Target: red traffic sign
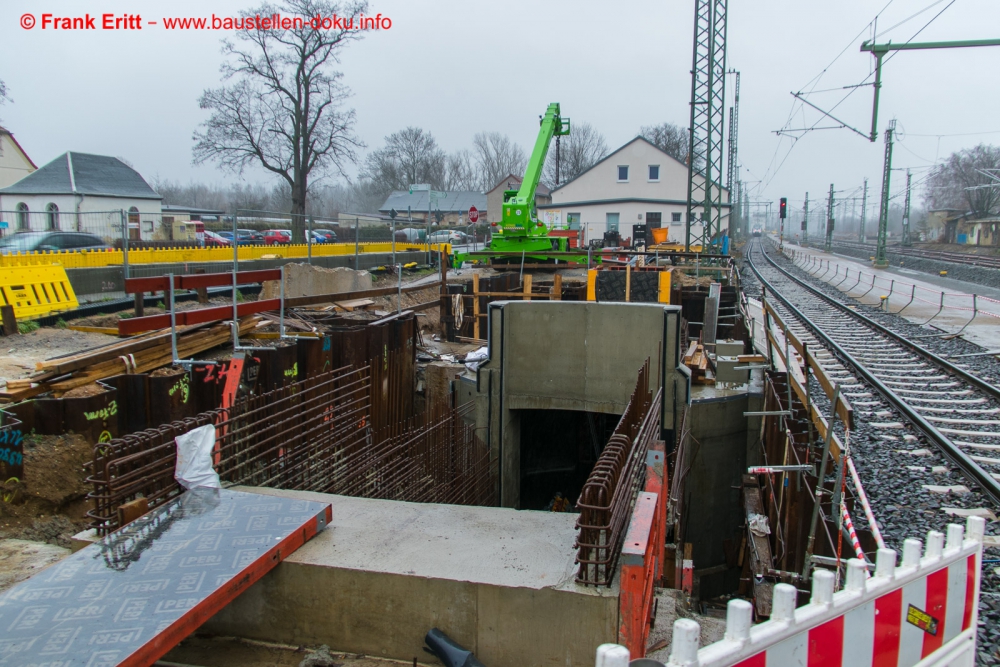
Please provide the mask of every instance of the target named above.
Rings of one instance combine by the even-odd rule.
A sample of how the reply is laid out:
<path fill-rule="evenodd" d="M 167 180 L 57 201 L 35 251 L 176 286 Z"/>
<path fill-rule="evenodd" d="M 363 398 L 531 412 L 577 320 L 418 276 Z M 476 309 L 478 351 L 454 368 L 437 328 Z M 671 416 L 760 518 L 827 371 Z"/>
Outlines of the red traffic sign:
<path fill-rule="evenodd" d="M 468 218 L 470 223 L 474 223 L 478 222 L 479 214 L 478 209 L 474 206 L 470 206 L 468 213 Z"/>

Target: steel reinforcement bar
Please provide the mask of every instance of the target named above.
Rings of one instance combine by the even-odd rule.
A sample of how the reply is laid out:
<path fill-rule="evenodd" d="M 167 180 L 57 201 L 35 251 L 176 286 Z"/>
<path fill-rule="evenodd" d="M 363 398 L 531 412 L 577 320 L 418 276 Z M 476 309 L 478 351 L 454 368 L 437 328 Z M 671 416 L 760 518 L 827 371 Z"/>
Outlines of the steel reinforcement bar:
<path fill-rule="evenodd" d="M 889 403 L 909 420 L 957 466 L 983 489 L 996 503 L 1000 504 L 1000 483 L 974 461 L 937 428 L 927 420 L 805 315 L 764 277 L 753 261 L 752 251 L 746 255 L 748 263 L 760 282 L 801 322 L 828 346 L 829 351 L 876 389 Z M 760 252 L 768 263 L 786 277 L 822 300 L 927 359 L 948 372 L 974 385 L 996 398 L 1000 398 L 1000 389 L 956 367 L 933 353 L 827 296 L 781 267 L 760 248 Z"/>
<path fill-rule="evenodd" d="M 646 454 L 659 433 L 659 390 L 654 397 L 650 389 L 650 370 L 648 359 L 640 370 L 634 392 L 613 434 L 602 451 L 582 490 L 577 503 L 580 514 L 577 525 L 580 532 L 576 542 L 578 570 L 576 581 L 584 585 L 611 586 L 636 497 L 643 484 L 646 467 Z"/>

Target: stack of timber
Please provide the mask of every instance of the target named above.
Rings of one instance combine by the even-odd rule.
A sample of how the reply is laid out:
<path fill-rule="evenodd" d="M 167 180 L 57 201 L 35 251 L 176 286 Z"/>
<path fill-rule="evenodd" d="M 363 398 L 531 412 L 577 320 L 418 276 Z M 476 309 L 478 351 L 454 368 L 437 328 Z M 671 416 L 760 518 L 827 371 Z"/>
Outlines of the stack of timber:
<path fill-rule="evenodd" d="M 700 341 L 692 341 L 689 346 L 684 358 L 684 364 L 691 370 L 691 382 L 695 384 L 706 384 L 710 385 L 715 383 L 715 379 L 709 364 L 709 359 L 704 347 Z"/>
<path fill-rule="evenodd" d="M 47 360 L 36 365 L 37 373 L 28 378 L 8 381 L 6 390 L 0 393 L 0 403 L 16 403 L 41 394 L 49 394 L 57 398 L 73 389 L 124 373 L 145 373 L 173 363 L 170 330 L 160 330 L 76 354 Z M 228 323 L 215 323 L 179 327 L 177 331 L 177 351 L 180 359 L 188 359 L 197 354 L 229 342 L 233 333 Z M 249 316 L 239 319 L 240 336 L 245 335 L 258 325 L 260 318 Z"/>

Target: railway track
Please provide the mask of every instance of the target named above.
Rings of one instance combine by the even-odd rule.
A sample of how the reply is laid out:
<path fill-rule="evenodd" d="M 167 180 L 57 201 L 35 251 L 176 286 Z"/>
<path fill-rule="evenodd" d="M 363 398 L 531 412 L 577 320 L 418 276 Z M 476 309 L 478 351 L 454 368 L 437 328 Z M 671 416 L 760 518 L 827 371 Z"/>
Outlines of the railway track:
<path fill-rule="evenodd" d="M 759 240 L 749 246 L 748 264 L 765 290 L 768 299 L 798 336 L 814 350 L 827 372 L 837 381 L 860 417 L 889 436 L 905 429 L 901 416 L 938 448 L 960 471 L 996 503 L 1000 505 L 1000 389 L 982 380 L 960 365 L 947 361 L 913 341 L 904 338 L 818 290 L 780 266 L 770 257 Z"/>
<path fill-rule="evenodd" d="M 904 247 L 896 245 L 886 247 L 887 252 L 900 255 L 915 257 L 921 259 L 931 259 L 958 264 L 1000 269 L 1000 257 L 956 252 L 938 251 L 915 247 Z M 865 250 L 874 256 L 876 248 L 874 245 L 857 242 L 852 242 L 840 240 L 834 240 L 832 245 L 859 250 Z M 808 245 L 821 248 L 822 244 L 812 242 Z"/>

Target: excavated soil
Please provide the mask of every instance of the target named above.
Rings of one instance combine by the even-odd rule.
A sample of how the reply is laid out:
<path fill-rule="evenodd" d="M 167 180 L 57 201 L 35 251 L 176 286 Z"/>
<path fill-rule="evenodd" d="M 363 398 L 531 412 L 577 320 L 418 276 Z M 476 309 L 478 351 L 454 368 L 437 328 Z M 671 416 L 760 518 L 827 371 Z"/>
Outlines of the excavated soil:
<path fill-rule="evenodd" d="M 10 503 L 0 503 L 0 538 L 15 538 L 49 543 L 64 547 L 70 547 L 70 538 L 87 527 L 86 511 L 91 507 L 85 497 L 92 487 L 85 482 L 88 475 L 87 463 L 93 459 L 93 448 L 82 436 L 75 434 L 44 436 L 29 434 L 24 439 L 24 459 L 25 481 Z"/>

